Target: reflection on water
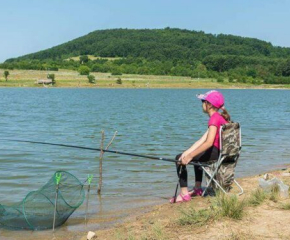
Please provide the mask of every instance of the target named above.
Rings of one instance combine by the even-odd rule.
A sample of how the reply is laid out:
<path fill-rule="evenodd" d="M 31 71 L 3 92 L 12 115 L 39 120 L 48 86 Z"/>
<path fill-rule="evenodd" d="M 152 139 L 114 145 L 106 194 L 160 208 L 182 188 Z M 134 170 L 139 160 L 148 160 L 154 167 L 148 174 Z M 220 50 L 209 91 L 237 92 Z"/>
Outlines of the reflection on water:
<path fill-rule="evenodd" d="M 93 147 L 100 147 L 100 131 L 105 129 L 107 142 L 117 129 L 118 134 L 111 148 L 126 152 L 171 158 L 197 140 L 207 128 L 207 116 L 202 113 L 200 103 L 194 95 L 207 90 L 196 90 L 106 89 L 0 89 L 1 97 L 0 138 L 9 138 L 51 142 Z M 243 138 L 243 148 L 237 171 L 238 176 L 252 175 L 289 162 L 290 108 L 290 95 L 288 90 L 222 90 L 226 99 L 226 106 L 234 120 L 241 122 Z M 150 205 L 155 202 L 165 202 L 164 197 L 170 197 L 176 182 L 176 174 L 173 164 L 157 161 L 112 154 L 105 154 L 104 163 L 104 183 L 101 203 L 96 196 L 96 178 L 91 204 L 91 217 L 99 219 L 102 227 L 102 221 L 108 222 L 112 217 L 121 216 L 128 211 L 141 206 Z M 27 193 L 40 187 L 51 177 L 56 170 L 67 170 L 84 181 L 88 174 L 98 174 L 98 152 L 23 143 L 0 141 L 0 189 L 0 201 L 3 205 L 19 202 Z M 73 219 L 83 219 L 84 206 L 74 214 Z M 191 177 L 194 171 L 190 171 Z"/>

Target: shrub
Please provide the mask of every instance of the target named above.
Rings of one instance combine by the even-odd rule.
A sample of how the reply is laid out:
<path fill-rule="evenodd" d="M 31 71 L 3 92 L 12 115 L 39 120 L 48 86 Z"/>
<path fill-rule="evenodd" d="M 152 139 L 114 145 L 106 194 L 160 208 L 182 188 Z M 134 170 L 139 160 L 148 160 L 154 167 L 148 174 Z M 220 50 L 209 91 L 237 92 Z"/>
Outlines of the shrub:
<path fill-rule="evenodd" d="M 219 76 L 217 79 L 217 82 L 221 83 L 225 81 L 224 80 L 223 77 Z"/>
<path fill-rule="evenodd" d="M 102 72 L 103 70 L 103 66 L 100 64 L 95 64 L 91 67 L 91 71 L 94 72 Z"/>
<path fill-rule="evenodd" d="M 88 56 L 86 55 L 81 55 L 83 56 L 80 56 L 79 60 L 81 65 L 82 64 L 83 64 L 88 62 L 89 60 Z"/>
<path fill-rule="evenodd" d="M 257 71 L 254 69 L 249 69 L 246 73 L 247 76 L 255 78 L 257 77 Z"/>
<path fill-rule="evenodd" d="M 56 83 L 55 78 L 55 74 L 49 74 L 48 73 L 47 78 L 52 80 L 52 85 L 54 85 Z"/>
<path fill-rule="evenodd" d="M 90 68 L 86 66 L 80 66 L 78 70 L 78 71 L 80 74 L 81 75 L 89 75 L 90 71 Z"/>
<path fill-rule="evenodd" d="M 119 70 L 116 69 L 112 70 L 111 76 L 112 75 L 122 75 L 122 72 Z"/>
<path fill-rule="evenodd" d="M 248 83 L 254 84 L 255 80 L 254 78 L 250 77 L 249 76 L 246 80 L 247 84 Z"/>
<path fill-rule="evenodd" d="M 95 83 L 95 76 L 93 75 L 89 75 L 87 76 L 89 83 Z"/>
<path fill-rule="evenodd" d="M 10 75 L 9 71 L 5 70 L 3 74 L 4 75 L 6 82 L 8 79 L 9 74 Z"/>
<path fill-rule="evenodd" d="M 255 84 L 259 85 L 262 84 L 262 81 L 258 79 L 257 79 Z"/>
<path fill-rule="evenodd" d="M 240 76 L 237 80 L 237 82 L 242 83 L 246 83 L 247 81 L 246 77 L 244 76 Z"/>
<path fill-rule="evenodd" d="M 51 66 L 47 66 L 46 69 L 50 71 L 58 71 L 59 70 L 57 66 L 53 65 Z"/>
<path fill-rule="evenodd" d="M 121 78 L 118 78 L 116 81 L 117 84 L 122 84 L 122 82 Z"/>
<path fill-rule="evenodd" d="M 229 80 L 230 84 L 231 82 L 232 84 L 234 79 L 233 76 L 229 76 L 228 82 Z"/>

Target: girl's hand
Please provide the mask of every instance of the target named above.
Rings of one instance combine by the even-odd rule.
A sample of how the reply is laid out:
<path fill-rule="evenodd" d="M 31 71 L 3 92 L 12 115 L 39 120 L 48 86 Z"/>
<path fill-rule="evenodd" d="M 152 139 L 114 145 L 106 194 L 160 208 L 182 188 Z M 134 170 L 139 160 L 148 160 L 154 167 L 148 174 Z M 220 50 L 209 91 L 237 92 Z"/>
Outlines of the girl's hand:
<path fill-rule="evenodd" d="M 187 165 L 192 159 L 189 155 L 188 153 L 187 155 L 182 158 L 181 160 L 181 164 L 183 165 Z"/>
<path fill-rule="evenodd" d="M 183 163 L 183 159 L 185 159 L 188 154 L 188 152 L 186 151 L 184 152 L 183 152 L 178 160 L 178 163 L 176 164 L 187 165 Z"/>
<path fill-rule="evenodd" d="M 187 154 L 189 154 L 185 151 L 186 152 L 183 152 L 179 159 L 180 162 L 184 157 L 186 157 Z"/>

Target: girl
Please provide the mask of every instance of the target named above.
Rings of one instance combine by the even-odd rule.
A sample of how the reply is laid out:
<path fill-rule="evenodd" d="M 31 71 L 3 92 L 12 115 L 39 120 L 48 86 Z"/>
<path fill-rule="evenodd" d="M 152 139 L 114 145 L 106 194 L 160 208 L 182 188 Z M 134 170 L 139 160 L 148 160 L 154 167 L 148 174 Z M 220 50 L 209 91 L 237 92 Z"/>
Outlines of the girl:
<path fill-rule="evenodd" d="M 220 126 L 230 121 L 230 116 L 224 107 L 224 98 L 222 94 L 217 91 L 213 90 L 204 94 L 196 95 L 202 102 L 203 112 L 208 114 L 209 118 L 208 125 L 208 129 L 203 136 L 188 149 L 181 154 L 177 155 L 175 159 L 180 161 L 177 165 L 177 172 L 179 176 L 179 180 L 181 191 L 174 202 L 174 198 L 170 199 L 170 203 L 179 202 L 185 202 L 190 201 L 192 196 L 202 196 L 202 191 L 201 187 L 203 171 L 200 167 L 194 165 L 195 175 L 195 187 L 190 191 L 188 191 L 187 175 L 187 171 L 186 166 L 189 162 L 193 161 L 202 162 L 213 161 L 217 161 L 219 156 L 219 134 Z M 223 110 L 222 114 L 218 113 L 219 109 Z"/>

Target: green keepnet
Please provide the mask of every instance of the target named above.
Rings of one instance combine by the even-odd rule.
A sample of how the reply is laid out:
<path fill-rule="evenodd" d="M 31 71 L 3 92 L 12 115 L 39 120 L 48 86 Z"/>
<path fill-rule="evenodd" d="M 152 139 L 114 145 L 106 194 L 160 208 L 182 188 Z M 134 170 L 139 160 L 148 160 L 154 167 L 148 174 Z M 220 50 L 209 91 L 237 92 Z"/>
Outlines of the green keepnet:
<path fill-rule="evenodd" d="M 54 208 L 55 208 L 56 185 L 59 179 L 59 190 L 57 202 L 55 227 L 62 226 L 70 216 L 83 202 L 85 197 L 84 186 L 74 175 L 64 171 L 58 171 L 53 176 L 41 189 L 28 193 L 21 203 L 10 206 L 0 205 L 0 226 L 8 228 L 17 229 L 38 230 L 51 229 L 53 225 Z M 58 177 L 61 176 L 61 179 Z"/>

